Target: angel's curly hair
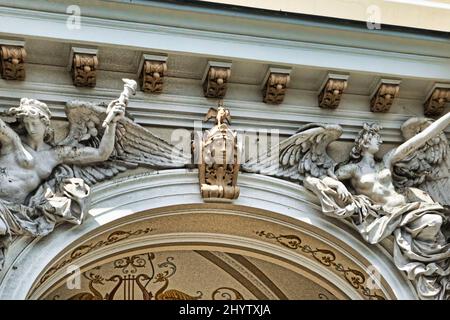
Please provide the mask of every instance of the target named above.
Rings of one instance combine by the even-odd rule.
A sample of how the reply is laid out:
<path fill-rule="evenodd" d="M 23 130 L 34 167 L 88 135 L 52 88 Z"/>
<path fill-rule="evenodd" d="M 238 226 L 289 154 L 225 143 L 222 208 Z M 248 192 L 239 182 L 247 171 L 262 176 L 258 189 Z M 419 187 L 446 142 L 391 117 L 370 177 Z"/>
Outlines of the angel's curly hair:
<path fill-rule="evenodd" d="M 371 139 L 375 136 L 381 137 L 379 132 L 382 128 L 381 126 L 375 123 L 364 123 L 363 128 L 355 139 L 355 142 L 350 154 L 350 158 L 352 162 L 358 161 L 362 156 L 362 152 L 367 149 L 369 143 Z"/>
<path fill-rule="evenodd" d="M 13 107 L 9 109 L 8 114 L 17 118 L 19 122 L 18 131 L 26 132 L 23 126 L 23 118 L 28 117 L 38 117 L 46 127 L 44 138 L 44 142 L 51 144 L 55 143 L 54 142 L 54 130 L 50 126 L 51 112 L 46 104 L 35 99 L 21 98 L 19 107 Z"/>

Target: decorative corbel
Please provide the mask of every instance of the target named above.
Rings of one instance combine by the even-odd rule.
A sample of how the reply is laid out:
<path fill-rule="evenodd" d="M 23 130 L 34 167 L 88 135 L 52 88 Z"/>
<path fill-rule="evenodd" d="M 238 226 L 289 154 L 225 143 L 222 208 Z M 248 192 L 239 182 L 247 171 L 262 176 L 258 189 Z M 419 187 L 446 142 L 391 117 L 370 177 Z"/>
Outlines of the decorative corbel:
<path fill-rule="evenodd" d="M 10 80 L 25 80 L 25 66 L 24 64 L 26 56 L 26 52 L 23 41 L 0 40 L 1 53 L 1 57 L 0 61 L 1 65 L 1 75 L 3 79 Z"/>
<path fill-rule="evenodd" d="M 450 101 L 450 84 L 436 83 L 431 89 L 427 95 L 426 100 L 424 104 L 424 116 L 439 116 L 444 112 L 445 104 Z"/>
<path fill-rule="evenodd" d="M 339 105 L 342 95 L 347 86 L 347 81 L 349 77 L 348 75 L 337 74 L 333 74 L 329 73 L 325 79 L 319 91 L 318 100 L 319 105 L 321 108 L 336 109 Z"/>
<path fill-rule="evenodd" d="M 163 88 L 163 82 L 165 74 L 167 71 L 167 56 L 143 54 L 141 60 L 139 70 L 139 77 L 141 81 L 141 87 L 142 91 L 152 93 L 161 93 Z"/>
<path fill-rule="evenodd" d="M 263 102 L 271 104 L 280 104 L 283 102 L 287 87 L 289 83 L 290 79 L 290 75 L 291 69 L 274 68 L 270 67 L 265 76 L 262 87 L 263 98 Z"/>
<path fill-rule="evenodd" d="M 398 95 L 400 87 L 399 86 L 401 82 L 400 80 L 385 79 L 381 79 L 371 96 L 370 103 L 370 108 L 372 112 L 388 112 L 392 105 L 394 100 Z"/>
<path fill-rule="evenodd" d="M 222 98 L 226 95 L 228 81 L 230 77 L 231 73 L 231 63 L 219 62 L 213 61 L 209 61 L 205 70 L 202 80 L 203 86 L 204 96 L 210 98 Z"/>
<path fill-rule="evenodd" d="M 80 87 L 96 87 L 96 75 L 97 69 L 99 64 L 97 55 L 98 51 L 95 49 L 84 48 L 72 47 L 69 62 L 69 67 L 68 67 L 71 72 L 74 85 Z"/>
<path fill-rule="evenodd" d="M 224 108 L 221 100 L 217 109 L 210 108 L 205 117 L 204 122 L 214 118 L 216 125 L 210 130 L 204 131 L 201 139 L 193 146 L 198 145 L 194 149 L 198 148 L 198 158 L 198 164 L 200 188 L 202 197 L 205 202 L 230 202 L 238 197 L 240 192 L 237 182 L 240 164 L 239 163 L 239 155 L 240 149 L 237 142 L 237 133 L 231 130 L 229 126 L 231 120 L 230 111 Z"/>

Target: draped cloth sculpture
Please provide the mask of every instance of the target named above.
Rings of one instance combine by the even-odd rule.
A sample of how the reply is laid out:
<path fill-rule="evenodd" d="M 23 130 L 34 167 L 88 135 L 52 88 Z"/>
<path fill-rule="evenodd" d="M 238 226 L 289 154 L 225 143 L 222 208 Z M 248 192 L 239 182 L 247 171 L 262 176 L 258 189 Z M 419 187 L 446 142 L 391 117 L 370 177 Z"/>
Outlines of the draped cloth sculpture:
<path fill-rule="evenodd" d="M 32 236 L 46 236 L 60 222 L 82 223 L 89 209 L 90 187 L 96 183 L 111 178 L 119 173 L 138 166 L 145 166 L 157 169 L 182 167 L 191 159 L 180 151 L 125 116 L 125 107 L 128 103 L 129 95 L 134 93 L 136 81 L 124 79 L 124 90 L 119 98 L 109 103 L 108 107 L 77 101 L 67 103 L 65 111 L 71 127 L 66 138 L 55 144 L 50 123 L 51 113 L 46 104 L 33 99 L 22 98 L 19 107 L 11 108 L 0 116 L 0 269 L 4 266 L 6 249 L 14 237 L 25 235 Z"/>
<path fill-rule="evenodd" d="M 266 174 L 301 182 L 319 198 L 324 214 L 337 218 L 349 220 L 368 243 L 375 244 L 388 237 L 393 237 L 394 246 L 393 255 L 396 266 L 407 273 L 408 278 L 414 282 L 419 299 L 450 299 L 450 244 L 447 238 L 449 217 L 448 211 L 439 201 L 448 206 L 447 198 L 440 197 L 449 179 L 448 166 L 444 166 L 448 161 L 448 142 L 442 132 L 450 123 L 450 112 L 434 122 L 430 120 L 408 120 L 401 128 L 408 140 L 385 155 L 382 161 L 376 161 L 374 156 L 382 142 L 379 132 L 381 128 L 375 124 L 365 124 L 356 139 L 350 155 L 350 159 L 338 165 L 326 152 L 327 146 L 339 138 L 342 133 L 340 126 L 332 125 L 311 124 L 303 127 L 294 135 L 280 143 L 278 147 L 280 152 L 249 160 L 242 168 L 246 171 Z M 411 186 L 420 186 L 425 180 L 418 175 L 425 175 L 425 163 L 430 171 L 435 173 L 427 181 L 429 190 L 434 190 L 430 196 L 426 192 Z M 439 186 L 433 186 L 433 182 L 439 179 Z M 438 152 L 437 145 L 444 149 Z M 423 159 L 428 153 L 428 159 Z M 406 134 L 411 131 L 415 134 Z M 422 154 L 417 154 L 418 149 Z"/>

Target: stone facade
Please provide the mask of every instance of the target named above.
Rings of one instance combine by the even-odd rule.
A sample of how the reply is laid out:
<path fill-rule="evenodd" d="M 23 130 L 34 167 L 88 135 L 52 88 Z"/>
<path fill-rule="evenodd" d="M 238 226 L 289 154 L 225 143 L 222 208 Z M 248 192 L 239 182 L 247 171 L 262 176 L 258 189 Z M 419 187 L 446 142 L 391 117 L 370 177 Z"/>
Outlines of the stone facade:
<path fill-rule="evenodd" d="M 429 206 L 449 205 L 442 193 L 449 183 L 447 126 L 450 74 L 450 46 L 437 31 L 433 38 L 415 30 L 403 30 L 411 36 L 405 40 L 387 26 L 380 31 L 368 32 L 365 23 L 350 22 L 344 31 L 333 21 L 318 22 L 321 26 L 311 27 L 304 16 L 292 24 L 278 16 L 242 8 L 235 14 L 225 5 L 209 9 L 198 2 L 189 11 L 175 1 L 170 9 L 153 2 L 140 5 L 112 1 L 101 15 L 85 1 L 75 1 L 68 16 L 63 0 L 45 4 L 39 10 L 21 1 L 0 7 L 4 23 L 17 26 L 15 33 L 0 41 L 3 69 L 0 90 L 0 186 L 0 262 L 5 265 L 0 273 L 0 298 L 39 299 L 104 299 L 111 298 L 162 299 L 172 293 L 174 298 L 210 299 L 223 289 L 236 299 L 415 299 L 427 297 L 427 293 L 414 290 L 417 278 L 406 279 L 392 260 L 396 243 L 394 237 L 395 223 L 377 240 L 352 228 L 366 223 L 356 208 L 367 208 L 382 216 L 385 211 L 362 199 L 373 196 L 361 186 L 337 183 L 355 176 L 338 171 L 352 161 L 358 136 L 377 130 L 384 143 L 373 148 L 375 160 L 395 154 L 402 163 L 393 170 L 395 190 L 402 194 L 412 187 L 430 194 Z M 79 264 L 97 263 L 101 273 L 84 272 L 81 291 L 68 291 L 59 285 L 67 267 L 74 263 L 70 254 L 81 254 Z M 152 264 L 154 270 L 127 282 L 135 284 L 134 296 L 114 295 L 113 277 L 124 277 L 123 268 L 144 269 Z M 197 285 L 189 285 L 190 274 L 198 262 L 207 276 Z M 54 229 L 55 223 L 64 221 L 83 225 L 66 237 L 64 227 Z M 379 286 L 372 287 L 368 284 L 372 265 L 379 265 Z M 134 236 L 158 249 L 144 252 L 131 244 Z M 47 241 L 34 244 L 28 255 L 19 254 L 29 246 L 34 236 L 47 236 Z M 97 242 L 90 242 L 81 250 L 79 240 L 90 231 Z M 226 149 L 223 154 L 210 143 L 221 140 Z M 413 193 L 414 203 L 426 202 L 420 193 Z M 43 29 L 32 14 L 38 14 L 48 27 Z M 403 206 L 390 206 L 409 212 L 422 209 Z M 176 248 L 172 255 L 163 244 L 165 240 Z M 425 155 L 425 159 L 416 158 L 410 146 Z M 226 243 L 233 243 L 239 252 L 228 251 Z M 115 260 L 103 259 L 110 251 L 117 255 Z M 119 254 L 119 246 L 127 244 L 127 254 Z M 144 279 L 157 285 L 141 288 Z M 128 17 L 126 22 L 115 19 L 119 13 Z M 434 178 L 425 182 L 424 178 L 431 169 Z M 223 272 L 215 274 L 210 270 L 220 265 Z M 182 244 L 189 241 L 198 247 L 191 249 Z M 168 216 L 158 221 L 158 212 L 165 212 Z M 290 283 L 276 276 L 284 272 Z M 201 225 L 191 222 L 196 217 L 203 219 Z M 164 240 L 153 244 L 150 235 Z M 141 217 L 147 226 L 135 226 Z M 364 122 L 379 123 L 378 130 Z M 226 160 L 223 164 L 216 161 L 219 154 Z M 289 260 L 294 267 L 290 269 L 282 262 Z M 183 10 L 183 19 L 177 19 L 179 10 Z M 215 219 L 201 215 L 209 211 Z M 181 229 L 161 229 L 163 225 Z M 112 224 L 118 227 L 106 234 Z M 360 280 L 352 285 L 351 276 Z M 434 298 L 445 298 L 445 291 Z M 447 213 L 436 214 L 444 220 Z M 257 17 L 249 20 L 249 11 Z M 30 176 L 23 177 L 23 167 Z"/>

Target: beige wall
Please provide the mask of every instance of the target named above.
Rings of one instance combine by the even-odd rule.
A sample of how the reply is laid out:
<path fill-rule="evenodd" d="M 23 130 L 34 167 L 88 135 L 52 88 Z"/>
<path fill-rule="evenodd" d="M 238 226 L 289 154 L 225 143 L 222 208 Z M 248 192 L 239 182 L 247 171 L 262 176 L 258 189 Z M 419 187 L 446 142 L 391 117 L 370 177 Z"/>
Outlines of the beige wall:
<path fill-rule="evenodd" d="M 307 14 L 362 21 L 367 21 L 369 17 L 374 17 L 375 12 L 374 9 L 379 9 L 381 24 L 386 24 L 417 28 L 444 31 L 450 31 L 450 0 L 275 0 L 217 0 L 207 2 L 212 2 L 244 6 L 270 10 Z"/>

